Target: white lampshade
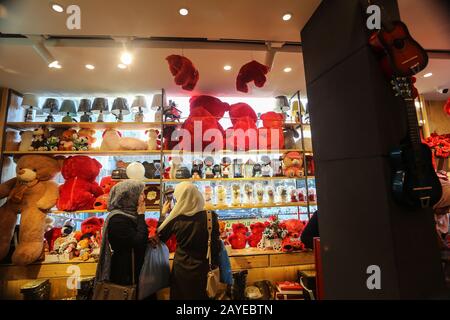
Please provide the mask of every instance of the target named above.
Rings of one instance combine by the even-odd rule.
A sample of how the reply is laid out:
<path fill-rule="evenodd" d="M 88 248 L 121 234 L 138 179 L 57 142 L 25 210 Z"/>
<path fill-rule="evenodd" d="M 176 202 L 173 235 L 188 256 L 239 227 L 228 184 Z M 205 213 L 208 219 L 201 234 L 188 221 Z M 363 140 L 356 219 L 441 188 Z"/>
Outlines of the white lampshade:
<path fill-rule="evenodd" d="M 38 98 L 33 94 L 24 94 L 21 106 L 26 109 L 33 108 L 37 109 L 38 107 Z"/>
<path fill-rule="evenodd" d="M 137 112 L 142 111 L 146 111 L 148 110 L 147 103 L 145 96 L 141 95 L 137 95 L 139 96 L 136 96 L 133 102 L 131 107 L 131 111 L 136 113 Z"/>
<path fill-rule="evenodd" d="M 167 100 L 165 95 L 164 98 L 164 103 L 162 100 L 162 94 L 155 94 L 153 97 L 151 108 L 153 110 L 157 110 L 163 106 L 163 105 L 166 106 L 168 105 Z"/>

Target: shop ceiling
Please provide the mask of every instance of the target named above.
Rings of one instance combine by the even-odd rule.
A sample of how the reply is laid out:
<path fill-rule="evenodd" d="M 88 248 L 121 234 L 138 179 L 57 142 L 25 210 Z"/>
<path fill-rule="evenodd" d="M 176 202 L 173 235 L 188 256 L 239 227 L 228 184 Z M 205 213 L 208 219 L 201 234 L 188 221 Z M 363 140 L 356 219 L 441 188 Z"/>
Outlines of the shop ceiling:
<path fill-rule="evenodd" d="M 21 91 L 52 95 L 110 94 L 125 93 L 148 93 L 163 87 L 172 95 L 187 95 L 175 86 L 164 59 L 169 54 L 183 54 L 192 60 L 201 73 L 196 93 L 207 93 L 222 96 L 239 96 L 234 87 L 235 76 L 240 66 L 253 58 L 264 63 L 268 42 L 281 48 L 275 56 L 273 67 L 265 87 L 253 90 L 252 96 L 272 96 L 276 94 L 289 94 L 299 89 L 305 93 L 304 71 L 301 52 L 300 31 L 320 3 L 320 0 L 167 0 L 152 1 L 144 0 L 113 1 L 105 0 L 61 0 L 57 1 L 37 0 L 6 0 L 0 10 L 0 32 L 9 35 L 8 39 L 0 39 L 0 86 L 9 86 Z M 410 26 L 410 31 L 425 48 L 433 51 L 450 50 L 450 30 L 448 14 L 442 7 L 445 1 L 399 0 L 402 19 Z M 449 86 L 450 61 L 445 59 L 431 59 L 427 72 L 432 72 L 433 76 L 426 79 L 419 77 L 418 84 L 420 90 L 430 99 L 445 99 L 435 91 L 437 87 Z M 62 70 L 49 69 L 33 49 L 29 39 L 21 37 L 32 34 L 48 37 L 46 45 L 63 66 Z M 80 30 L 68 30 L 66 26 L 67 13 L 55 13 L 50 7 L 50 2 L 56 2 L 64 7 L 75 3 L 81 8 L 82 22 Z M 128 70 L 117 69 L 117 65 L 122 45 L 119 40 L 129 37 L 135 39 L 126 45 L 134 55 L 133 63 Z M 190 9 L 187 16 L 178 15 L 178 10 L 183 7 Z M 292 19 L 286 22 L 280 18 L 286 13 L 292 13 Z M 89 63 L 95 65 L 95 70 L 87 70 L 84 66 Z M 223 65 L 232 65 L 232 70 L 224 72 Z M 291 73 L 283 72 L 284 67 L 292 67 Z M 12 40 L 12 34 L 19 36 Z"/>

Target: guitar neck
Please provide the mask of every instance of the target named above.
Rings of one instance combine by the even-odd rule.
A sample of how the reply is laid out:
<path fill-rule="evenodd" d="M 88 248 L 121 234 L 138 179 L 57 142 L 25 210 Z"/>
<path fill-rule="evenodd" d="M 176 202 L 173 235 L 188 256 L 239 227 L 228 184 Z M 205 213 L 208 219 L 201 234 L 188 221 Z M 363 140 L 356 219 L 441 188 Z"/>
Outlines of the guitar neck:
<path fill-rule="evenodd" d="M 411 144 L 412 144 L 417 146 L 421 144 L 421 137 L 418 122 L 417 114 L 415 106 L 414 99 L 412 98 L 405 98 L 404 100 L 406 104 L 407 117 L 408 125 L 408 136 L 410 140 Z"/>

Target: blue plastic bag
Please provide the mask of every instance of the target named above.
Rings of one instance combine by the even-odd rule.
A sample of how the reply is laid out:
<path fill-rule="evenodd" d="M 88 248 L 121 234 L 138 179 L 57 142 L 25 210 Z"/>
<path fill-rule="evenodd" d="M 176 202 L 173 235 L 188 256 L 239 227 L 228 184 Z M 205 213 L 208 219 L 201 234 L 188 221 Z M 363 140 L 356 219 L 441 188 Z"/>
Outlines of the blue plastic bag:
<path fill-rule="evenodd" d="M 220 275 L 220 282 L 225 284 L 232 285 L 233 284 L 233 280 L 230 261 L 229 257 L 224 244 L 222 240 L 221 242 L 221 250 L 219 255 L 219 259 L 220 267 L 219 265 Z"/>
<path fill-rule="evenodd" d="M 160 243 L 154 249 L 150 244 L 147 248 L 142 268 L 140 273 L 138 291 L 138 299 L 141 300 L 147 297 L 161 289 L 169 287 L 170 281 L 169 251 L 167 247 L 164 243 Z"/>

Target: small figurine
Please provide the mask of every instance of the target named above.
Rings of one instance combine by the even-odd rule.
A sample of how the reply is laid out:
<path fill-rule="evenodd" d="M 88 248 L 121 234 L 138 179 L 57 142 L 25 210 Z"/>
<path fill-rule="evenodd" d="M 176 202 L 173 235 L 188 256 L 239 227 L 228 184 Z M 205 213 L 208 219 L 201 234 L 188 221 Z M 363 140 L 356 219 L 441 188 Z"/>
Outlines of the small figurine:
<path fill-rule="evenodd" d="M 223 178 L 230 178 L 230 171 L 231 159 L 228 157 L 224 157 L 222 158 L 221 167 L 221 174 Z"/>
<path fill-rule="evenodd" d="M 170 170 L 169 171 L 169 175 L 170 179 L 176 179 L 176 175 L 178 170 L 181 166 L 183 159 L 180 157 L 172 157 L 170 158 L 169 159 L 169 166 Z"/>
<path fill-rule="evenodd" d="M 243 176 L 243 167 L 242 160 L 240 159 L 234 159 L 233 162 L 233 177 L 236 178 L 242 178 Z"/>
<path fill-rule="evenodd" d="M 74 138 L 73 143 L 72 150 L 75 151 L 87 151 L 89 148 L 89 142 L 87 137 L 83 136 L 79 136 L 76 138 Z"/>
<path fill-rule="evenodd" d="M 211 186 L 206 186 L 205 185 L 204 190 L 205 208 L 211 208 L 213 207 L 212 200 L 213 191 Z"/>
<path fill-rule="evenodd" d="M 287 201 L 287 191 L 285 187 L 283 186 L 279 186 L 278 189 L 278 193 L 280 198 L 280 202 L 282 203 L 286 203 Z"/>
<path fill-rule="evenodd" d="M 181 112 L 177 107 L 174 101 L 170 100 L 169 101 L 169 105 L 168 107 L 164 107 L 164 121 L 167 122 L 169 121 L 172 122 L 178 121 L 179 123 L 181 116 Z"/>
<path fill-rule="evenodd" d="M 214 176 L 214 178 L 221 178 L 221 165 L 219 164 L 215 164 L 213 167 L 212 171 Z"/>
<path fill-rule="evenodd" d="M 272 176 L 276 177 L 280 177 L 284 176 L 282 166 L 282 161 L 281 157 L 277 159 L 272 159 L 271 163 L 272 171 Z"/>
<path fill-rule="evenodd" d="M 222 206 L 226 204 L 226 188 L 222 185 L 218 185 L 217 188 L 217 204 L 218 206 Z"/>
<path fill-rule="evenodd" d="M 264 195 L 264 190 L 262 185 L 261 184 L 257 184 L 256 187 L 256 191 L 258 203 L 261 204 L 263 203 Z"/>
<path fill-rule="evenodd" d="M 261 171 L 262 177 L 271 177 L 273 172 L 272 169 L 271 165 L 271 161 L 270 157 L 266 156 L 262 156 L 264 157 L 261 157 L 262 164 L 261 167 Z"/>
<path fill-rule="evenodd" d="M 298 191 L 298 201 L 300 202 L 304 202 L 306 198 L 305 199 L 306 189 L 304 188 L 300 188 Z"/>
<path fill-rule="evenodd" d="M 261 177 L 262 175 L 262 170 L 261 165 L 257 163 L 253 167 L 253 177 Z"/>
<path fill-rule="evenodd" d="M 290 201 L 293 203 L 299 202 L 298 197 L 298 193 L 296 189 L 294 188 L 290 190 Z"/>
<path fill-rule="evenodd" d="M 254 200 L 253 197 L 253 188 L 252 184 L 248 183 L 244 186 L 246 200 L 245 202 L 249 204 L 252 204 Z"/>
<path fill-rule="evenodd" d="M 238 184 L 233 184 L 232 187 L 232 206 L 240 206 L 241 204 L 241 194 L 240 185 Z"/>
<path fill-rule="evenodd" d="M 48 151 L 48 149 L 46 145 L 46 140 L 48 136 L 48 129 L 42 126 L 41 126 L 33 130 L 33 137 L 32 142 L 30 147 L 30 151 Z"/>
<path fill-rule="evenodd" d="M 250 159 L 245 163 L 244 168 L 244 176 L 245 178 L 249 178 L 253 177 L 253 168 L 255 164 L 253 160 Z"/>
<path fill-rule="evenodd" d="M 275 201 L 275 197 L 274 190 L 272 186 L 268 186 L 266 190 L 267 190 L 268 202 L 269 204 L 273 204 Z"/>
<path fill-rule="evenodd" d="M 53 136 L 51 136 L 47 138 L 46 143 L 46 148 L 50 151 L 58 151 L 59 143 L 60 142 L 59 137 Z"/>
<path fill-rule="evenodd" d="M 308 197 L 309 201 L 314 202 L 316 202 L 317 201 L 316 190 L 315 188 L 309 188 L 308 191 Z"/>
<path fill-rule="evenodd" d="M 205 178 L 208 179 L 214 178 L 213 165 L 214 167 L 214 161 L 213 157 L 209 156 L 207 157 L 206 157 L 204 161 L 205 169 Z"/>
<path fill-rule="evenodd" d="M 201 179 L 202 177 L 203 160 L 197 159 L 193 161 L 193 167 L 192 165 L 191 175 L 193 179 Z"/>

